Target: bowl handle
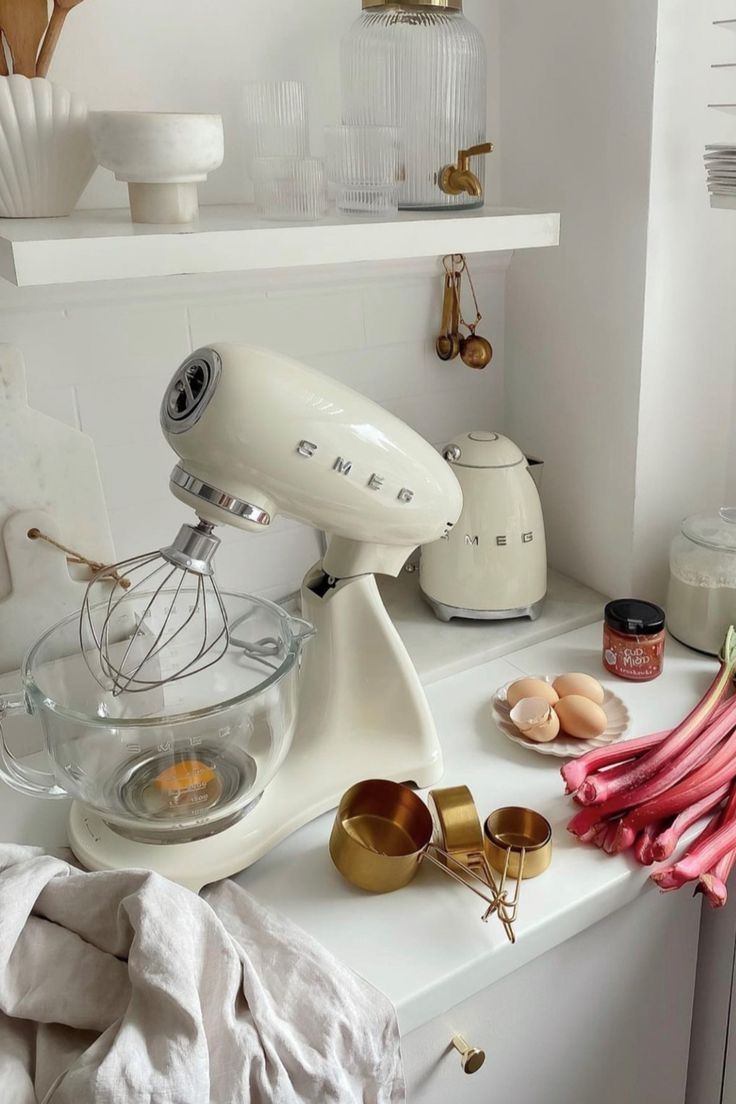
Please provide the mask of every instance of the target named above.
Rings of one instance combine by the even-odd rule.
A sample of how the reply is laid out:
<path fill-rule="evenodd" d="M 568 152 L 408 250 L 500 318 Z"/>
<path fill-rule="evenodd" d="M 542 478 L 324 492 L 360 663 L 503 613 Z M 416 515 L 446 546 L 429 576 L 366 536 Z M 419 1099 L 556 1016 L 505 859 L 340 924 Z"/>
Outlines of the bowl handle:
<path fill-rule="evenodd" d="M 291 632 L 295 641 L 299 644 L 300 648 L 309 640 L 316 635 L 316 629 L 312 624 L 303 618 L 292 615 L 289 620 Z"/>
<path fill-rule="evenodd" d="M 24 694 L 20 692 L 15 694 L 0 695 L 0 777 L 13 789 L 27 795 L 56 799 L 70 796 L 56 782 L 55 776 L 50 772 L 41 771 L 19 761 L 13 754 L 6 742 L 2 724 L 3 718 L 14 715 L 28 715 L 30 711 Z"/>

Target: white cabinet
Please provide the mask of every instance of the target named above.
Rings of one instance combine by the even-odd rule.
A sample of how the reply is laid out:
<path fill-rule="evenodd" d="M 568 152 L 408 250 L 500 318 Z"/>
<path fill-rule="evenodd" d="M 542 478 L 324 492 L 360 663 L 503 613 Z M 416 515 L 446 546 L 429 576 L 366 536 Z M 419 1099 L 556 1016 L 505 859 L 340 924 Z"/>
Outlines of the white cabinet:
<path fill-rule="evenodd" d="M 731 893 L 727 906 L 719 910 L 703 907 L 688 1078 L 687 1104 L 736 1104 L 736 901 Z"/>
<path fill-rule="evenodd" d="M 685 1098 L 691 1016 L 697 955 L 700 907 L 687 891 L 664 896 L 648 890 L 634 902 L 409 1035 L 403 1043 L 409 1104 L 606 1104 L 680 1104 Z M 473 1075 L 463 1074 L 458 1053 L 449 1044 L 454 1033 L 462 1034 L 470 1045 L 486 1051 L 485 1065 Z"/>

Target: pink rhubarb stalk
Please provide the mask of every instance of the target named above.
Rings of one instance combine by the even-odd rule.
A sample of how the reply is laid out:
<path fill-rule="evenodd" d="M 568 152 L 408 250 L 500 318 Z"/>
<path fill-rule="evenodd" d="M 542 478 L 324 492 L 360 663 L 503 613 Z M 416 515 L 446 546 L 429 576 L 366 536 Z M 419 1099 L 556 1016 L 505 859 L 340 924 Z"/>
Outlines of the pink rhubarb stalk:
<path fill-rule="evenodd" d="M 652 799 L 684 778 L 704 762 L 715 748 L 736 726 L 736 697 L 729 700 L 728 708 L 721 711 L 719 717 L 708 725 L 691 744 L 646 782 L 632 791 L 627 790 L 608 799 L 610 801 L 619 801 L 619 808 L 629 807 Z M 580 803 L 584 805 L 599 803 L 593 789 L 594 782 L 602 777 L 596 774 L 585 782 L 576 795 Z M 610 790 L 614 790 L 621 776 L 610 785 L 605 775 L 600 779 Z"/>
<path fill-rule="evenodd" d="M 671 786 L 695 769 L 708 758 L 714 748 L 728 731 L 720 722 L 731 717 L 731 725 L 736 728 L 736 696 L 731 696 L 717 708 L 707 726 L 693 743 L 656 775 L 656 779 L 668 779 Z M 598 774 L 591 775 L 574 795 L 577 803 L 585 806 L 598 804 L 595 782 L 600 779 L 600 785 L 609 787 L 610 780 L 617 780 L 627 773 L 632 764 L 628 761 L 608 770 L 602 775 Z M 637 790 L 635 794 L 628 792 L 622 796 L 627 800 L 623 801 L 615 796 L 609 801 L 619 800 L 618 809 L 632 806 L 639 800 L 650 800 L 654 795 L 654 779 L 646 784 L 648 797 L 642 797 L 643 790 Z"/>
<path fill-rule="evenodd" d="M 632 761 L 630 758 L 622 762 L 607 768 L 604 771 L 606 778 L 616 778 L 629 769 Z M 581 799 L 581 790 L 577 790 L 572 796 L 576 803 L 583 805 L 587 803 Z"/>
<path fill-rule="evenodd" d="M 703 892 L 711 908 L 722 908 L 727 902 L 727 888 L 725 879 L 721 878 L 717 872 L 723 863 L 732 857 L 736 861 L 736 852 L 731 852 L 715 866 L 713 871 L 704 873 L 700 876 L 698 889 Z M 733 863 L 732 861 L 728 870 L 727 877 Z"/>
<path fill-rule="evenodd" d="M 651 875 L 652 880 L 664 891 L 677 889 L 688 882 L 698 879 L 716 866 L 721 859 L 736 848 L 736 816 L 732 816 L 712 833 L 703 835 L 680 861 Z"/>
<path fill-rule="evenodd" d="M 596 770 L 626 762 L 652 749 L 670 735 L 670 729 L 650 735 L 593 749 L 583 755 L 569 761 L 561 768 L 561 774 L 566 784 L 566 793 L 571 794 L 578 790 L 587 777 Z"/>
<path fill-rule="evenodd" d="M 661 822 L 653 822 L 652 824 L 646 825 L 636 838 L 634 846 L 634 855 L 638 862 L 644 865 L 650 865 L 654 862 L 653 851 L 653 843 L 657 833 L 661 828 Z"/>
<path fill-rule="evenodd" d="M 658 833 L 652 844 L 653 861 L 659 862 L 664 861 L 672 855 L 683 834 L 703 816 L 720 804 L 730 791 L 727 783 L 699 801 L 694 803 L 677 815 L 671 825 Z"/>
<path fill-rule="evenodd" d="M 719 672 L 701 700 L 681 723 L 673 729 L 669 737 L 633 763 L 630 770 L 608 784 L 604 775 L 596 775 L 587 779 L 585 803 L 601 803 L 614 797 L 639 788 L 690 746 L 713 718 L 713 714 L 731 693 L 736 663 L 736 630 L 731 626 L 728 631 L 722 652 Z"/>
<path fill-rule="evenodd" d="M 726 883 L 736 862 L 736 848 L 723 856 L 712 870 L 700 876 L 700 887 L 704 893 L 711 908 L 720 908 L 726 904 L 728 896 Z"/>
<path fill-rule="evenodd" d="M 619 823 L 618 851 L 631 846 L 637 834 L 647 823 L 664 817 L 678 814 L 689 806 L 717 790 L 725 783 L 730 783 L 736 774 L 736 733 L 733 733 L 722 745 L 711 759 L 678 784 L 651 800 L 643 803 L 632 809 Z"/>
<path fill-rule="evenodd" d="M 664 807 L 661 812 L 656 800 L 664 800 L 674 793 L 679 796 L 680 788 L 690 782 L 699 782 L 734 758 L 733 737 L 729 736 L 715 754 L 704 762 L 700 762 L 736 723 L 736 697 L 708 731 L 707 739 L 688 750 L 673 761 L 667 769 L 637 789 L 616 795 L 601 805 L 587 805 L 578 812 L 568 824 L 568 831 L 584 840 L 594 824 L 626 809 L 632 810 L 620 823 L 616 851 L 624 850 L 632 846 L 639 830 L 652 821 L 679 813 L 694 801 L 706 796 L 730 780 L 733 775 L 727 775 L 712 786 L 699 790 L 693 800 L 675 804 L 672 808 Z M 647 814 L 641 820 L 634 819 L 645 809 Z M 729 746 L 733 747 L 729 756 L 724 750 Z"/>
<path fill-rule="evenodd" d="M 727 901 L 727 890 L 726 883 L 733 867 L 736 863 L 736 848 L 726 854 L 718 861 L 713 869 L 701 875 L 699 887 L 705 894 L 711 908 L 723 907 Z M 723 825 L 736 815 L 736 786 L 732 786 L 731 793 L 719 822 Z"/>

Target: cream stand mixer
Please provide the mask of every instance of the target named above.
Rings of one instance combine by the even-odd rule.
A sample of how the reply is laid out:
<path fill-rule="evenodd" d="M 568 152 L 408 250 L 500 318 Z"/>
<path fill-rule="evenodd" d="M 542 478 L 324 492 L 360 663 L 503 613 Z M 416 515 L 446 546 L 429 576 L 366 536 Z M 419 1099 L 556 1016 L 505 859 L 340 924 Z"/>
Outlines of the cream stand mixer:
<path fill-rule="evenodd" d="M 419 678 L 380 598 L 374 574 L 397 575 L 415 546 L 441 538 L 460 517 L 463 495 L 451 469 L 427 442 L 388 412 L 345 386 L 297 362 L 264 350 L 218 343 L 196 351 L 179 367 L 162 400 L 161 423 L 165 437 L 180 459 L 169 481 L 172 493 L 198 515 L 161 554 L 144 556 L 119 566 L 134 585 L 154 587 L 151 601 L 164 601 L 184 579 L 197 595 L 186 625 L 205 614 L 195 652 L 171 661 L 164 648 L 164 628 L 147 647 L 120 646 L 118 625 L 130 594 L 113 598 L 100 613 L 86 606 L 81 629 L 83 655 L 96 647 L 108 689 L 122 701 L 139 692 L 156 695 L 171 682 L 214 666 L 231 632 L 211 568 L 219 542 L 212 529 L 223 524 L 251 532 L 264 532 L 278 514 L 322 528 L 328 533 L 326 556 L 307 573 L 302 586 L 302 614 L 317 630 L 302 667 L 293 741 L 280 767 L 245 816 L 214 834 L 184 842 L 150 843 L 116 832 L 99 811 L 75 800 L 69 820 L 69 841 L 78 858 L 89 868 L 147 867 L 195 889 L 247 867 L 295 829 L 337 804 L 343 791 L 358 779 L 377 776 L 427 787 L 442 776 L 442 753 Z M 212 617 L 219 609 L 224 617 L 218 625 Z M 149 581 L 161 569 L 164 581 Z"/>

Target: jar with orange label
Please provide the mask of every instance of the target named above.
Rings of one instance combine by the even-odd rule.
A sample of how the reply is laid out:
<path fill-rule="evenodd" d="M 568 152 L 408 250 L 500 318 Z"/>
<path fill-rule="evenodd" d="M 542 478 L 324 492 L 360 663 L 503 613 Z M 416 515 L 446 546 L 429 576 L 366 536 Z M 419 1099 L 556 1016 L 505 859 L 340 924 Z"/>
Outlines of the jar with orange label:
<path fill-rule="evenodd" d="M 660 675 L 663 667 L 665 640 L 665 613 L 660 607 L 652 603 L 636 599 L 618 599 L 606 604 L 603 640 L 603 665 L 610 673 L 625 679 L 642 682 L 652 680 Z"/>

